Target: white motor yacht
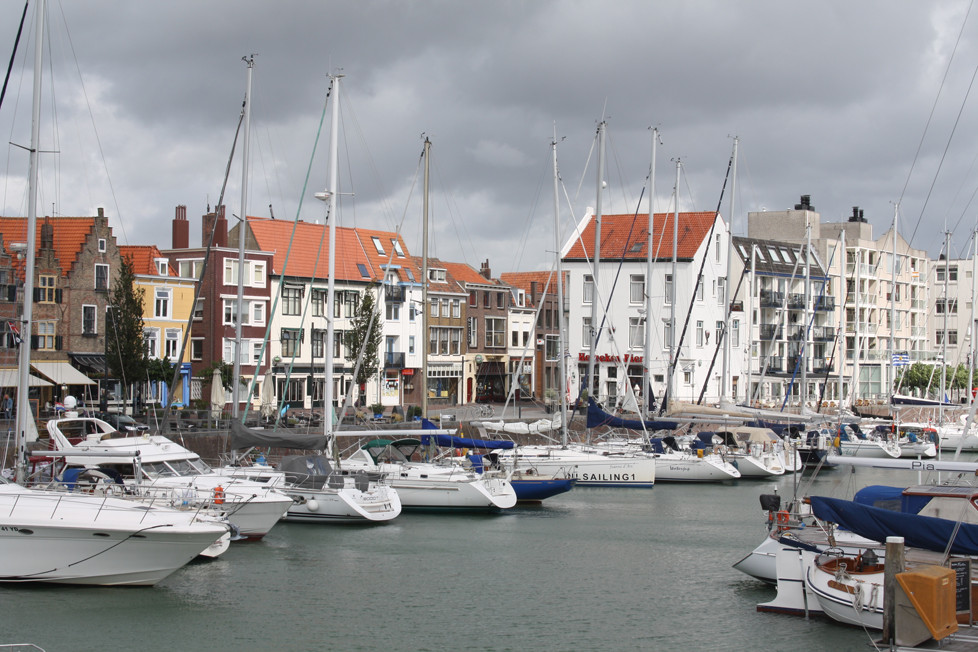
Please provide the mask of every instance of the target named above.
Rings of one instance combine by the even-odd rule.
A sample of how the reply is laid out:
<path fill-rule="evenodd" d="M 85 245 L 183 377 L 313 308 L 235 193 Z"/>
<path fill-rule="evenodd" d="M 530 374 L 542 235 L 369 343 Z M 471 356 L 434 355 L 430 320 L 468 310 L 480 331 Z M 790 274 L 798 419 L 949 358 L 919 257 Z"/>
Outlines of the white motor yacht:
<path fill-rule="evenodd" d="M 145 433 L 126 434 L 118 432 L 106 422 L 98 418 L 69 416 L 48 421 L 47 428 L 54 449 L 68 453 L 64 458 L 67 466 L 108 468 L 120 474 L 128 485 L 137 484 L 145 488 L 169 490 L 191 498 L 199 504 L 211 502 L 222 505 L 239 538 L 260 539 L 284 516 L 293 502 L 289 496 L 264 484 L 217 473 L 196 454 L 164 436 Z M 138 455 L 138 463 L 119 463 L 120 453 Z M 85 456 L 71 457 L 71 451 L 83 452 Z M 104 459 L 92 454 L 99 452 L 107 453 Z"/>

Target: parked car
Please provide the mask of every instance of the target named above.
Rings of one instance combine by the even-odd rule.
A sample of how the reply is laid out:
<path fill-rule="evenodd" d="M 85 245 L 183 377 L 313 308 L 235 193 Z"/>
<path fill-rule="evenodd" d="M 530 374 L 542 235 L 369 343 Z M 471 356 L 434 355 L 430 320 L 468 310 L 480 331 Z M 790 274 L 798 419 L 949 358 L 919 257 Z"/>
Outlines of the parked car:
<path fill-rule="evenodd" d="M 111 412 L 104 413 L 100 412 L 94 416 L 107 422 L 118 431 L 126 434 L 148 432 L 150 426 L 138 422 L 131 417 L 127 415 Z"/>

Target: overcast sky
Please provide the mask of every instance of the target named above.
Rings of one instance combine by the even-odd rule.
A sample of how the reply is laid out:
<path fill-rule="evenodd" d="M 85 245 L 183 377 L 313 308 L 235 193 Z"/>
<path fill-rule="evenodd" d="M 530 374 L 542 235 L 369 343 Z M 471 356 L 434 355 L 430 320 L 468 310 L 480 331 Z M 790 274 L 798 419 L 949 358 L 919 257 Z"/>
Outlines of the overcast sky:
<path fill-rule="evenodd" d="M 561 180 L 572 205 L 562 204 L 562 235 L 596 200 L 594 137 L 599 120 L 608 121 L 604 212 L 635 212 L 651 159 L 651 126 L 660 128 L 654 209 L 671 210 L 677 158 L 683 162 L 680 210 L 715 210 L 735 137 L 740 138 L 733 231 L 745 234 L 747 211 L 784 210 L 808 193 L 823 222 L 842 220 L 860 205 L 878 237 L 890 226 L 898 200 L 901 234 L 936 258 L 946 228 L 952 232 L 951 256 L 967 257 L 978 214 L 978 113 L 968 95 L 978 64 L 978 14 L 967 0 L 924 2 L 914 0 L 789 2 L 781 0 L 569 1 L 484 2 L 184 0 L 164 2 L 50 0 L 40 149 L 60 153 L 42 155 L 39 214 L 90 215 L 103 206 L 120 243 L 168 246 L 175 205 L 185 204 L 192 220 L 191 245 L 199 243 L 199 216 L 218 200 L 246 85 L 244 55 L 255 53 L 248 215 L 296 219 L 322 220 L 324 206 L 312 197 L 327 186 L 328 116 L 313 156 L 331 73 L 341 73 L 340 186 L 342 197 L 339 225 L 402 230 L 411 253 L 421 255 L 421 154 L 424 135 L 431 139 L 431 254 L 475 266 L 487 258 L 494 273 L 551 268 L 554 248 L 551 143 L 556 126 Z M 0 115 L 4 140 L 29 145 L 35 8 L 33 1 Z M 0 213 L 25 216 L 28 155 L 9 144 L 0 167 Z M 10 56 L 24 2 L 9 0 L 0 7 L 0 52 L 5 63 Z M 230 213 L 241 214 L 240 144 L 224 199 Z M 729 217 L 729 195 L 724 196 L 720 214 Z M 639 208 L 648 211 L 648 190 Z"/>

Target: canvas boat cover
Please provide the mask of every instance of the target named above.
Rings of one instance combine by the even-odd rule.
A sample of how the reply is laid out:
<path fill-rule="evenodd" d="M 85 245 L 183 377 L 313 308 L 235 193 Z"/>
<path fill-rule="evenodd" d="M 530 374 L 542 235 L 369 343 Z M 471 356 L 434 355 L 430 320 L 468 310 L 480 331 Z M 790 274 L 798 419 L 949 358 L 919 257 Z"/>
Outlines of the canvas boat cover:
<path fill-rule="evenodd" d="M 230 431 L 231 448 L 236 449 L 251 447 L 266 447 L 285 448 L 299 450 L 324 450 L 327 446 L 327 436 L 319 434 L 306 434 L 281 430 L 256 430 L 245 427 L 240 421 L 232 420 Z"/>

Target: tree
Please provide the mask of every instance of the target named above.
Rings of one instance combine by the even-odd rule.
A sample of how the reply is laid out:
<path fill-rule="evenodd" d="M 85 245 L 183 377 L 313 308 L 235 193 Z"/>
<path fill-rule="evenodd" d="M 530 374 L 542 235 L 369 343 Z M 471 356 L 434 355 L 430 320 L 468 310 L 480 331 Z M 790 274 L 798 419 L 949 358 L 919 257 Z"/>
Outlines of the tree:
<path fill-rule="evenodd" d="M 111 293 L 106 322 L 106 342 L 105 349 L 109 373 L 122 382 L 124 394 L 128 392 L 129 385 L 145 378 L 147 364 L 144 347 L 143 331 L 144 289 L 135 286 L 135 275 L 131 261 L 126 257 L 122 257 L 118 276 Z"/>
<path fill-rule="evenodd" d="M 351 323 L 352 328 L 344 334 L 344 342 L 347 350 L 346 357 L 347 361 L 355 365 L 363 349 L 361 365 L 354 381 L 360 386 L 378 373 L 379 367 L 378 354 L 382 338 L 379 311 L 373 293 L 376 288 L 376 284 L 372 284 L 363 291 L 360 300 L 360 304 Z"/>

